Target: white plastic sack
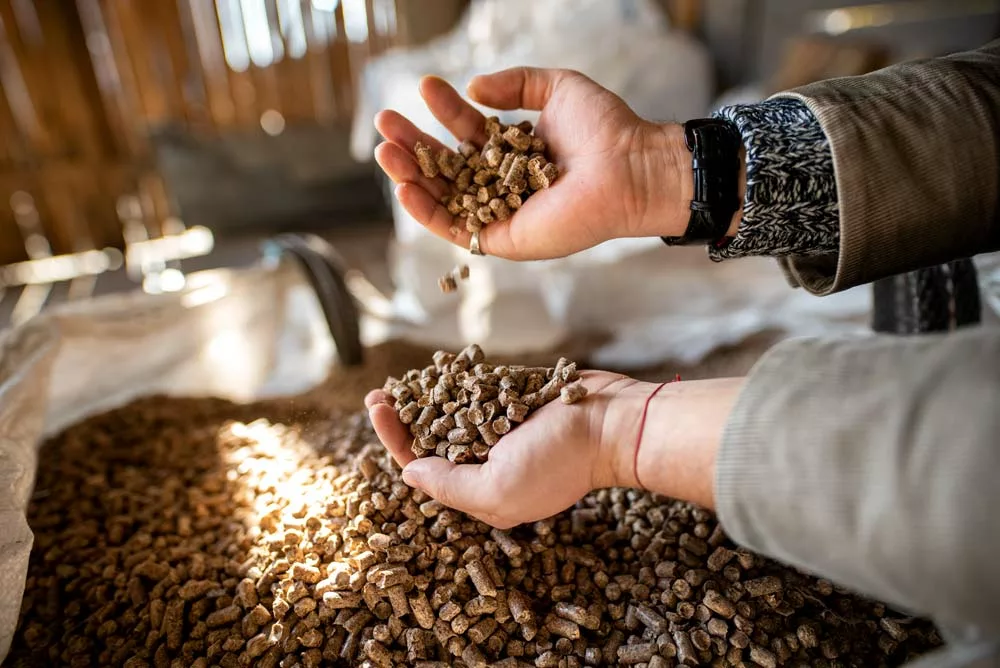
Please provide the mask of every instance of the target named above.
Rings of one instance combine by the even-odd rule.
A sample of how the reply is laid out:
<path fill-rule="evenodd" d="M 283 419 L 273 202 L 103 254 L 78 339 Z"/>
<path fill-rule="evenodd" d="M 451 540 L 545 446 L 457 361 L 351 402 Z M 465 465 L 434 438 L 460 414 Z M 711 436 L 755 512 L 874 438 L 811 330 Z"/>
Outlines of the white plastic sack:
<path fill-rule="evenodd" d="M 415 51 L 394 51 L 370 63 L 364 71 L 351 146 L 356 159 L 370 159 L 375 137 L 371 118 L 382 107 L 402 112 L 428 133 L 453 146 L 454 140 L 429 112 L 418 94 L 418 80 L 425 74 L 438 74 L 463 91 L 472 75 L 520 65 L 578 69 L 623 97 L 641 116 L 660 120 L 696 117 L 704 114 L 712 87 L 711 61 L 706 49 L 688 35 L 670 30 L 666 17 L 652 0 L 477 0 L 452 32 Z M 394 297 L 395 314 L 411 324 L 394 333 L 433 346 L 458 347 L 475 340 L 494 353 L 522 353 L 550 348 L 583 323 L 611 315 L 588 303 L 584 314 L 566 292 L 568 286 L 598 270 L 629 291 L 661 278 L 664 266 L 645 276 L 629 271 L 627 262 L 612 266 L 608 259 L 631 259 L 663 244 L 656 240 L 619 240 L 571 259 L 533 264 L 500 264 L 498 260 L 471 258 L 472 280 L 458 296 L 440 294 L 435 279 L 468 254 L 432 236 L 393 200 L 396 239 L 392 266 L 398 290 Z M 512 112 L 499 114 L 504 121 L 535 120 L 536 113 Z"/>
<path fill-rule="evenodd" d="M 213 271 L 190 275 L 184 292 L 151 296 L 139 292 L 58 306 L 0 337 L 0 663 L 7 656 L 18 617 L 33 538 L 25 515 L 35 476 L 38 447 L 45 435 L 52 434 L 85 417 L 141 396 L 158 393 L 188 396 L 217 396 L 239 401 L 306 390 L 324 378 L 336 355 L 317 301 L 310 288 L 291 264 L 237 271 Z"/>

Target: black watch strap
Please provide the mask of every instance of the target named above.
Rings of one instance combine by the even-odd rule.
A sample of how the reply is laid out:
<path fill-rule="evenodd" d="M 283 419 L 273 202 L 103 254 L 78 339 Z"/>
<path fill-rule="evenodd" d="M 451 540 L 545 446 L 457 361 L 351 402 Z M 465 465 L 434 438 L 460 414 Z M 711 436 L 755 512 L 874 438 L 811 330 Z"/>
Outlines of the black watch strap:
<path fill-rule="evenodd" d="M 738 131 L 731 122 L 720 119 L 695 119 L 684 124 L 685 142 L 692 155 L 694 194 L 690 207 L 691 213 L 685 235 L 678 237 L 661 237 L 667 245 L 683 245 L 718 242 L 726 236 L 732 217 L 740 205 L 738 191 L 739 165 L 739 152 L 742 140 Z"/>

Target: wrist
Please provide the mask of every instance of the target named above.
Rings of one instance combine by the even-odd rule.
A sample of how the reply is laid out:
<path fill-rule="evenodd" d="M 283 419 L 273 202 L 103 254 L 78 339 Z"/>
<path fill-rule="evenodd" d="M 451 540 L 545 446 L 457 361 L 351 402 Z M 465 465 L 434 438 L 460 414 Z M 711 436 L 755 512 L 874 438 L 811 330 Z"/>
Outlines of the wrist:
<path fill-rule="evenodd" d="M 608 486 L 644 487 L 653 492 L 696 503 L 708 508 L 714 507 L 714 477 L 716 456 L 728 417 L 743 384 L 742 377 L 670 383 L 666 385 L 649 401 L 641 442 L 638 442 L 643 409 L 658 383 L 635 382 L 617 394 L 609 404 L 604 430 L 607 435 L 602 444 L 602 461 L 612 478 Z"/>
<path fill-rule="evenodd" d="M 599 443 L 594 488 L 617 487 L 640 487 L 634 475 L 634 453 L 643 405 L 646 399 L 657 387 L 657 383 L 652 383 L 628 379 L 608 403 L 603 415 L 599 433 Z"/>
<path fill-rule="evenodd" d="M 642 152 L 645 162 L 646 174 L 643 180 L 646 184 L 647 198 L 642 224 L 642 236 L 681 236 L 686 229 L 690 215 L 690 206 L 694 193 L 693 171 L 690 152 L 685 143 L 683 127 L 676 123 L 650 124 L 647 128 L 646 139 Z"/>
<path fill-rule="evenodd" d="M 694 195 L 694 175 L 691 151 L 686 146 L 683 125 L 675 123 L 649 124 L 643 153 L 647 156 L 647 176 L 643 179 L 647 185 L 647 202 L 642 227 L 647 236 L 683 236 L 687 229 L 691 214 L 690 206 Z M 732 215 L 726 236 L 736 236 L 743 213 L 742 205 L 746 190 L 746 160 L 745 149 L 741 147 L 739 153 L 738 195 L 740 204 Z"/>

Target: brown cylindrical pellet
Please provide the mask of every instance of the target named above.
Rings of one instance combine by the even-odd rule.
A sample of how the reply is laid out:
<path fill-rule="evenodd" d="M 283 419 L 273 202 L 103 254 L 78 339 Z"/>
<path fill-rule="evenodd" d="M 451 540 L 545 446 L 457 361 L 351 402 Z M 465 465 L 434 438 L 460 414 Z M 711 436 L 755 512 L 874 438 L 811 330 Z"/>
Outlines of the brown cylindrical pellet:
<path fill-rule="evenodd" d="M 417 142 L 414 147 L 414 151 L 419 166 L 424 176 L 428 178 L 435 178 L 440 174 L 439 169 L 431 148 L 423 143 Z"/>
<path fill-rule="evenodd" d="M 513 423 L 519 423 L 525 420 L 529 411 L 528 406 L 522 403 L 512 403 L 507 406 L 506 417 Z"/>
<path fill-rule="evenodd" d="M 518 624 L 523 625 L 530 623 L 534 620 L 534 616 L 530 600 L 521 592 L 516 590 L 510 590 L 507 595 L 507 601 L 511 615 Z"/>
<path fill-rule="evenodd" d="M 461 654 L 462 661 L 470 668 L 485 668 L 488 664 L 485 656 L 479 648 L 474 644 L 470 644 L 465 647 Z"/>
<path fill-rule="evenodd" d="M 456 291 L 458 287 L 457 283 L 453 277 L 449 275 L 439 277 L 438 282 L 439 290 L 443 293 L 451 293 Z"/>
<path fill-rule="evenodd" d="M 720 546 L 715 549 L 709 557 L 707 563 L 708 569 L 715 572 L 721 571 L 735 555 L 735 552 L 723 546 Z"/>
<path fill-rule="evenodd" d="M 445 178 L 449 180 L 454 180 L 457 176 L 458 172 L 462 165 L 454 161 L 456 154 L 445 148 L 441 148 L 435 157 L 435 162 L 438 168 L 439 173 Z M 462 164 L 465 164 L 463 159 Z"/>
<path fill-rule="evenodd" d="M 557 617 L 553 617 L 545 621 L 544 628 L 555 635 L 574 640 L 580 637 L 580 629 L 578 624 L 568 619 Z"/>
<path fill-rule="evenodd" d="M 520 155 L 514 158 L 508 171 L 503 181 L 504 186 L 514 193 L 518 194 L 524 190 L 526 183 L 527 164 L 528 160 L 526 156 Z"/>
<path fill-rule="evenodd" d="M 495 597 L 497 594 L 496 586 L 492 580 L 483 564 L 480 560 L 473 560 L 466 564 L 466 568 L 473 583 L 478 593 L 483 596 Z"/>
<path fill-rule="evenodd" d="M 714 590 L 707 590 L 704 597 L 703 603 L 708 609 L 717 614 L 728 619 L 733 617 L 736 613 L 736 609 L 735 604 L 718 591 Z"/>
<path fill-rule="evenodd" d="M 470 427 L 456 427 L 448 432 L 447 439 L 450 443 L 454 444 L 467 445 L 473 443 L 477 435 L 477 431 Z"/>
<path fill-rule="evenodd" d="M 801 624 L 796 630 L 796 635 L 803 648 L 810 649 L 818 647 L 819 643 L 818 633 L 814 625 L 806 624 Z"/>
<path fill-rule="evenodd" d="M 637 605 L 632 608 L 639 622 L 658 635 L 666 631 L 668 626 L 665 618 L 648 606 L 644 605 Z"/>
<path fill-rule="evenodd" d="M 600 624 L 599 617 L 587 609 L 581 606 L 565 602 L 560 602 L 555 605 L 554 611 L 558 616 L 571 621 L 578 625 L 591 630 L 597 630 Z"/>
<path fill-rule="evenodd" d="M 755 644 L 751 644 L 750 649 L 750 660 L 762 668 L 777 668 L 778 665 L 777 658 L 770 650 Z"/>
<path fill-rule="evenodd" d="M 514 149 L 520 152 L 524 152 L 529 150 L 532 142 L 531 137 L 516 126 L 510 126 L 503 135 L 503 139 Z"/>
<path fill-rule="evenodd" d="M 617 658 L 619 663 L 626 665 L 632 665 L 642 663 L 647 663 L 656 653 L 657 647 L 655 643 L 648 642 L 620 646 L 617 650 Z"/>
<path fill-rule="evenodd" d="M 588 392 L 586 387 L 579 383 L 574 383 L 563 387 L 562 387 L 560 391 L 562 402 L 565 404 L 573 404 L 585 397 Z"/>
<path fill-rule="evenodd" d="M 490 531 L 490 535 L 502 552 L 510 559 L 518 559 L 523 553 L 523 549 L 519 543 L 506 532 L 494 528 Z"/>
<path fill-rule="evenodd" d="M 781 579 L 775 576 L 766 576 L 749 580 L 743 582 L 746 593 L 752 597 L 760 597 L 781 592 L 783 588 Z"/>
<path fill-rule="evenodd" d="M 689 634 L 692 643 L 697 650 L 702 651 L 706 651 L 710 649 L 712 645 L 710 635 L 705 630 L 699 629 L 694 629 Z"/>
<path fill-rule="evenodd" d="M 679 663 L 690 666 L 697 666 L 700 662 L 695 648 L 688 633 L 682 630 L 677 630 L 671 634 L 677 649 L 677 658 Z"/>
<path fill-rule="evenodd" d="M 476 211 L 476 215 L 480 222 L 485 225 L 493 222 L 495 218 L 492 211 L 488 205 L 480 205 Z"/>
<path fill-rule="evenodd" d="M 511 214 L 510 208 L 506 202 L 499 198 L 495 198 L 489 201 L 489 206 L 496 220 L 500 221 L 504 221 L 510 218 Z"/>
<path fill-rule="evenodd" d="M 490 423 L 485 423 L 478 426 L 478 430 L 483 442 L 488 446 L 493 446 L 500 440 L 500 436 L 494 431 Z"/>
<path fill-rule="evenodd" d="M 434 612 L 424 592 L 417 590 L 409 600 L 409 605 L 415 619 L 422 629 L 430 629 L 433 627 L 435 618 Z"/>

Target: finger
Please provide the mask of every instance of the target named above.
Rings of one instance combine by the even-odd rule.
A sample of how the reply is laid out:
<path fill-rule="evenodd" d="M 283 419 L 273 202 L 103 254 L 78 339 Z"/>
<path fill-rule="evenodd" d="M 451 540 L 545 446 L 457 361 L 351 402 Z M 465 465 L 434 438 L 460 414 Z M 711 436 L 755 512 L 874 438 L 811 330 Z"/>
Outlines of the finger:
<path fill-rule="evenodd" d="M 370 410 L 374 405 L 388 402 L 389 396 L 385 391 L 379 389 L 370 391 L 364 398 L 365 407 Z"/>
<path fill-rule="evenodd" d="M 378 164 L 395 183 L 411 182 L 420 186 L 438 200 L 449 192 L 447 185 L 439 179 L 426 178 L 411 153 L 399 145 L 389 142 L 384 142 L 376 147 L 374 155 Z"/>
<path fill-rule="evenodd" d="M 488 514 L 497 505 L 491 497 L 493 493 L 493 486 L 485 465 L 464 464 L 457 465 L 442 457 L 429 457 L 414 460 L 403 469 L 403 480 L 410 486 L 419 488 L 448 507 L 472 514 Z"/>
<path fill-rule="evenodd" d="M 396 187 L 395 195 L 409 214 L 434 234 L 462 248 L 468 248 L 471 234 L 465 229 L 460 219 L 456 219 L 426 190 L 412 183 L 403 183 Z M 512 243 L 510 221 L 490 223 L 480 231 L 480 247 L 485 255 L 515 260 L 534 259 L 541 257 L 532 251 L 533 242 L 526 238 L 528 253 L 524 252 Z"/>
<path fill-rule="evenodd" d="M 425 76 L 420 83 L 420 92 L 435 118 L 450 131 L 454 137 L 460 141 L 470 141 L 479 147 L 486 143 L 485 129 L 485 117 L 476 109 L 463 99 L 453 87 L 441 78 L 433 76 Z"/>
<path fill-rule="evenodd" d="M 484 105 L 498 109 L 516 109 L 539 110 L 543 109 L 559 83 L 575 73 L 568 70 L 525 67 L 517 67 L 491 74 L 475 76 L 468 85 L 468 94 L 474 100 Z"/>
<path fill-rule="evenodd" d="M 375 127 L 384 138 L 403 147 L 411 153 L 417 141 L 430 146 L 435 153 L 445 146 L 442 143 L 418 128 L 410 121 L 399 113 L 392 110 L 385 110 L 376 114 L 374 121 Z"/>
<path fill-rule="evenodd" d="M 407 466 L 415 457 L 410 449 L 412 437 L 406 427 L 401 423 L 395 410 L 387 404 L 379 403 L 369 408 L 369 417 L 377 435 L 401 468 Z"/>
<path fill-rule="evenodd" d="M 394 192 L 396 197 L 409 214 L 434 234 L 459 246 L 468 247 L 469 234 L 449 212 L 425 189 L 413 183 L 401 183 L 396 187 Z"/>

